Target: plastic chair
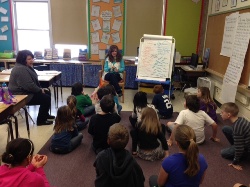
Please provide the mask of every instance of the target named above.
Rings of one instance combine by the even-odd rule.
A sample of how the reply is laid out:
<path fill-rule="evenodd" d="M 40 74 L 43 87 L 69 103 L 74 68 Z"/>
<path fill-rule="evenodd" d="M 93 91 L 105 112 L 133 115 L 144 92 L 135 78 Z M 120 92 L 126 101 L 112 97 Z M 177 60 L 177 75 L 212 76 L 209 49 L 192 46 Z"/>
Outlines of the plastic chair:
<path fill-rule="evenodd" d="M 124 103 L 124 96 L 125 98 L 124 93 L 125 84 L 126 76 L 126 71 L 124 71 L 123 74 L 123 80 L 119 82 L 119 85 L 122 89 L 122 98 L 121 102 Z M 105 61 L 103 59 L 101 62 L 102 70 L 99 70 L 99 78 L 100 82 L 102 80 L 102 76 L 104 71 L 104 65 Z M 103 86 L 107 86 L 105 85 L 109 84 L 109 82 L 105 80 L 103 80 Z M 100 86 L 100 83 L 99 84 Z"/>

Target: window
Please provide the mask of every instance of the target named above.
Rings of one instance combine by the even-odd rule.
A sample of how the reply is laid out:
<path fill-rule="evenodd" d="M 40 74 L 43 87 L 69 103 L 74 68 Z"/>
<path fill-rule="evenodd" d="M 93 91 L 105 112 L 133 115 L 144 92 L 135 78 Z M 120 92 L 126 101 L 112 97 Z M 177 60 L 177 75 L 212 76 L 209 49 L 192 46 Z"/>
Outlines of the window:
<path fill-rule="evenodd" d="M 22 50 L 27 49 L 33 51 L 31 52 L 38 51 L 44 51 L 45 48 L 51 48 L 52 44 L 51 33 L 49 4 L 48 0 L 31 1 L 27 0 L 13 0 L 14 6 L 14 19 L 15 23 L 14 27 L 15 31 L 15 41 L 17 50 Z"/>

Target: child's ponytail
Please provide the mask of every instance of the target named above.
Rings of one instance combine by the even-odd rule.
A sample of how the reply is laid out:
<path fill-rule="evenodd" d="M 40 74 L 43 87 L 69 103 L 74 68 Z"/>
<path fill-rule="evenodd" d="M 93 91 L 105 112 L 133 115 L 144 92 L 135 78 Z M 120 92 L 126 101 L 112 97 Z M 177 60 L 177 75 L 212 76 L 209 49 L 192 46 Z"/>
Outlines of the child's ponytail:
<path fill-rule="evenodd" d="M 196 143 L 196 137 L 193 129 L 190 127 L 186 125 L 179 125 L 176 129 L 175 135 L 175 139 L 182 150 L 185 151 L 185 156 L 187 160 L 188 166 L 184 173 L 191 177 L 196 175 L 200 169 L 198 158 L 199 151 L 198 147 Z"/>

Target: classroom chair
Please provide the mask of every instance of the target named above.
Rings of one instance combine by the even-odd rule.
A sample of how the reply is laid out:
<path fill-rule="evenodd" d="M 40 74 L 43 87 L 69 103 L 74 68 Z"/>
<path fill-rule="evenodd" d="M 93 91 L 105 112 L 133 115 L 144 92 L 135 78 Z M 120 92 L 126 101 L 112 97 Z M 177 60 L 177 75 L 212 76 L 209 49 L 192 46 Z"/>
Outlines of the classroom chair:
<path fill-rule="evenodd" d="M 122 89 L 122 95 L 123 93 L 122 97 L 121 102 L 124 103 L 124 96 L 125 98 L 124 93 L 125 84 L 126 76 L 126 71 L 124 71 L 123 74 L 123 80 L 119 82 L 119 85 Z M 105 61 L 103 60 L 102 59 L 101 64 L 102 69 L 98 71 L 100 72 L 98 72 L 99 74 L 99 79 L 101 82 L 102 78 L 102 75 L 104 71 L 104 65 Z M 103 80 L 103 86 L 107 86 L 105 85 L 109 84 L 109 82 L 105 80 Z"/>

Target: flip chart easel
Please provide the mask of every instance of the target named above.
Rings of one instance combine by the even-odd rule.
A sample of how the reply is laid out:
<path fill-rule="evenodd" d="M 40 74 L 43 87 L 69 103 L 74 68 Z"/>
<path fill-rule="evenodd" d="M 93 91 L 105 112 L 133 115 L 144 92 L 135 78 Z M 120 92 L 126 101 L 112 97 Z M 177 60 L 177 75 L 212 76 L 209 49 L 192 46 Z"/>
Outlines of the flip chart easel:
<path fill-rule="evenodd" d="M 141 82 L 145 82 L 153 84 L 158 84 L 169 85 L 169 97 L 171 93 L 171 78 L 172 74 L 174 53 L 175 49 L 175 39 L 171 36 L 152 35 L 144 34 L 140 41 L 140 45 L 138 61 L 137 72 L 137 77 L 136 81 Z"/>

